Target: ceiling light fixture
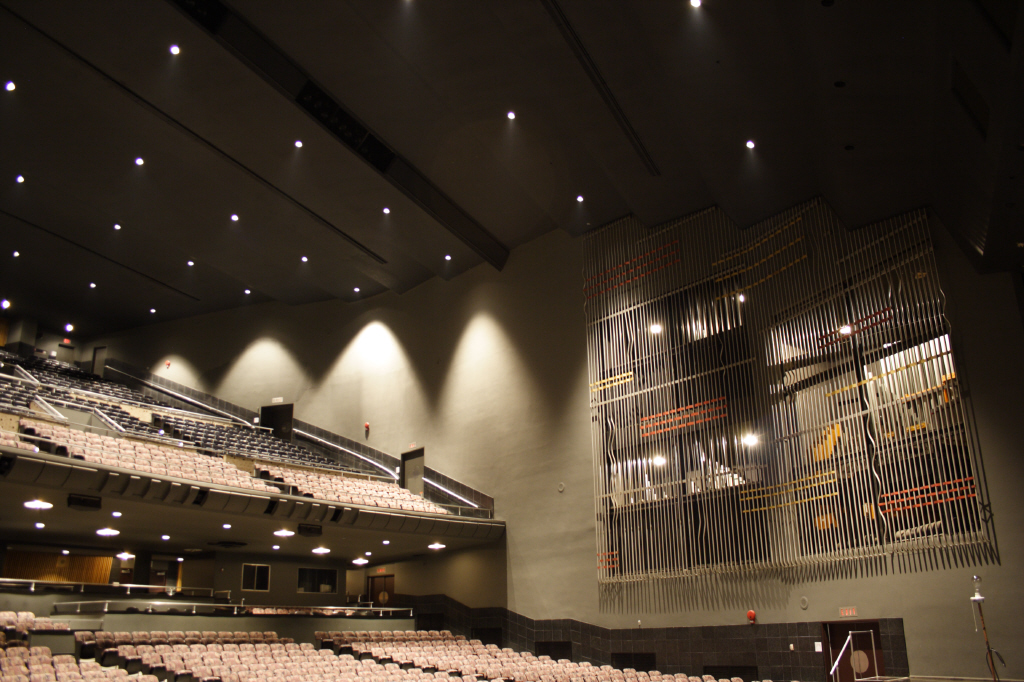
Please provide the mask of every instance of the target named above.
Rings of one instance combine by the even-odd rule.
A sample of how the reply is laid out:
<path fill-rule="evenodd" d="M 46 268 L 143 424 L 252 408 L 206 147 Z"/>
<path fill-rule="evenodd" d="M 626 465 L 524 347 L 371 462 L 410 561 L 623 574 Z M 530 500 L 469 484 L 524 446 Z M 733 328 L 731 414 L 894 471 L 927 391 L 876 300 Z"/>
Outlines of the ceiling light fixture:
<path fill-rule="evenodd" d="M 302 148 L 303 144 L 301 140 L 296 140 L 294 144 L 295 147 L 298 148 Z"/>
<path fill-rule="evenodd" d="M 273 545 L 272 548 L 274 550 L 279 550 L 280 548 L 280 546 L 278 545 Z"/>
<path fill-rule="evenodd" d="M 365 554 L 365 556 L 372 556 L 372 552 L 368 551 L 366 551 Z"/>
<path fill-rule="evenodd" d="M 54 504 L 38 499 L 27 501 L 23 504 L 25 508 L 36 510 L 47 510 L 52 508 Z"/>
<path fill-rule="evenodd" d="M 120 230 L 122 229 L 120 224 L 114 224 L 113 228 L 115 229 L 113 230 Z"/>
<path fill-rule="evenodd" d="M 742 303 L 743 301 L 744 303 L 746 299 L 745 294 L 741 293 L 740 293 L 737 298 L 738 301 Z"/>
<path fill-rule="evenodd" d="M 576 199 L 578 203 L 579 202 L 583 202 L 584 200 L 583 196 L 582 195 L 578 195 Z"/>
<path fill-rule="evenodd" d="M 321 547 L 317 547 L 312 550 L 312 553 L 320 555 L 324 555 L 330 553 L 331 550 L 329 548 Z"/>
<path fill-rule="evenodd" d="M 244 292 L 247 296 L 248 295 L 252 292 L 248 289 L 245 289 Z"/>
<path fill-rule="evenodd" d="M 66 556 L 70 554 L 70 551 L 65 549 L 61 553 Z"/>
<path fill-rule="evenodd" d="M 131 554 L 125 550 L 124 552 L 117 554 L 116 557 L 123 561 L 127 561 L 135 558 L 135 555 Z"/>
<path fill-rule="evenodd" d="M 652 459 L 652 463 L 657 466 L 663 466 L 667 461 L 665 457 L 659 454 Z"/>
<path fill-rule="evenodd" d="M 239 216 L 236 214 L 232 214 L 230 217 L 233 222 L 237 222 L 239 220 Z"/>
<path fill-rule="evenodd" d="M 24 176 L 22 175 L 18 175 L 16 178 L 16 182 L 19 183 L 23 183 L 24 181 Z"/>
<path fill-rule="evenodd" d="M 448 254 L 444 256 L 446 261 L 451 261 L 452 259 L 452 258 L 450 254 Z"/>
<path fill-rule="evenodd" d="M 112 513 L 112 517 L 116 518 L 120 518 L 122 515 L 123 514 L 119 511 L 113 511 Z"/>
<path fill-rule="evenodd" d="M 35 524 L 35 528 L 37 529 L 41 529 L 45 528 L 45 524 L 42 522 L 36 522 Z"/>
<path fill-rule="evenodd" d="M 748 140 L 746 143 L 746 147 L 749 149 L 753 149 L 755 148 L 755 144 L 753 140 Z"/>
<path fill-rule="evenodd" d="M 690 0 L 691 7 L 698 8 L 701 6 L 701 0 Z"/>
<path fill-rule="evenodd" d="M 96 288 L 97 285 L 93 282 L 92 281 L 89 285 L 89 287 L 93 289 Z"/>
<path fill-rule="evenodd" d="M 14 82 L 12 81 L 8 81 L 5 86 L 5 87 L 8 92 L 13 91 L 15 90 L 16 86 Z"/>
<path fill-rule="evenodd" d="M 754 434 L 748 433 L 741 438 L 741 443 L 746 446 L 751 447 L 757 445 L 759 441 L 758 437 Z"/>
<path fill-rule="evenodd" d="M 74 325 L 68 322 L 65 326 L 65 331 L 69 333 L 73 331 L 74 329 Z"/>
<path fill-rule="evenodd" d="M 178 45 L 171 45 L 169 49 L 169 50 L 172 55 L 176 55 L 180 54 L 180 49 Z"/>
<path fill-rule="evenodd" d="M 852 327 L 849 325 L 843 325 L 839 330 L 840 334 L 844 335 L 848 335 L 852 334 Z"/>
<path fill-rule="evenodd" d="M 231 524 L 227 523 L 221 525 L 224 530 L 231 529 Z"/>
<path fill-rule="evenodd" d="M 354 287 L 354 291 L 355 293 L 359 293 L 360 292 L 360 288 L 358 287 Z"/>
<path fill-rule="evenodd" d="M 119 535 L 120 531 L 110 528 L 102 528 L 97 530 L 95 534 L 106 537 L 111 537 Z"/>
<path fill-rule="evenodd" d="M 653 334 L 660 334 L 663 330 L 662 325 L 655 323 L 650 326 L 650 332 Z"/>
<path fill-rule="evenodd" d="M 170 540 L 170 536 L 165 534 L 161 536 L 161 539 L 164 541 Z"/>
<path fill-rule="evenodd" d="M 135 160 L 135 164 L 138 166 L 142 166 L 144 163 L 144 161 L 142 157 L 137 157 Z"/>
<path fill-rule="evenodd" d="M 190 260 L 188 262 L 187 260 L 187 265 L 190 267 L 194 266 L 194 261 Z"/>
<path fill-rule="evenodd" d="M 13 252 L 13 257 L 15 257 L 16 258 L 21 256 L 20 252 L 16 250 L 16 251 Z"/>
<path fill-rule="evenodd" d="M 390 543 L 390 541 L 388 540 L 383 540 L 382 543 L 384 545 L 389 545 Z"/>
<path fill-rule="evenodd" d="M 156 309 L 155 308 L 151 308 L 149 312 L 152 314 L 154 314 L 156 313 Z"/>
<path fill-rule="evenodd" d="M 388 207 L 384 207 L 383 209 L 383 213 L 385 214 L 389 214 L 390 213 L 390 209 Z"/>
<path fill-rule="evenodd" d="M 3 299 L 0 303 L 0 308 L 5 309 L 5 310 L 11 307 L 11 303 L 8 299 Z"/>
<path fill-rule="evenodd" d="M 281 529 L 272 533 L 276 536 L 281 537 L 290 537 L 296 534 L 295 532 L 290 530 L 285 529 Z"/>
<path fill-rule="evenodd" d="M 176 561 L 180 563 L 184 561 L 184 558 L 182 557 L 178 557 Z"/>
<path fill-rule="evenodd" d="M 302 256 L 300 260 L 304 263 L 308 262 L 308 257 L 306 256 Z"/>
<path fill-rule="evenodd" d="M 439 550 L 444 548 L 447 546 L 438 542 L 435 542 L 429 545 L 428 544 L 428 548 L 435 550 Z"/>
<path fill-rule="evenodd" d="M 507 115 L 508 119 L 513 121 L 516 117 L 514 111 L 509 111 Z"/>
<path fill-rule="evenodd" d="M 368 563 L 369 563 L 367 559 L 360 557 L 353 560 L 352 563 L 358 565 L 364 565 Z"/>

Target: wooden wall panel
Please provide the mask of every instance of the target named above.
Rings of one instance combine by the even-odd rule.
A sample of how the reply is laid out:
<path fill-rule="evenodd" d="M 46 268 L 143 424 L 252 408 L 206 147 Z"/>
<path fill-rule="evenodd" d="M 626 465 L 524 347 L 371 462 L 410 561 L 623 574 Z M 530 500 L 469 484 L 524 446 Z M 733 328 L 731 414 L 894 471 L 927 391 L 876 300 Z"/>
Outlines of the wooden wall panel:
<path fill-rule="evenodd" d="M 9 578 L 59 582 L 107 583 L 109 579 L 113 558 L 100 556 L 67 556 L 60 554 L 18 551 L 13 550 L 6 553 L 3 568 L 3 576 Z"/>

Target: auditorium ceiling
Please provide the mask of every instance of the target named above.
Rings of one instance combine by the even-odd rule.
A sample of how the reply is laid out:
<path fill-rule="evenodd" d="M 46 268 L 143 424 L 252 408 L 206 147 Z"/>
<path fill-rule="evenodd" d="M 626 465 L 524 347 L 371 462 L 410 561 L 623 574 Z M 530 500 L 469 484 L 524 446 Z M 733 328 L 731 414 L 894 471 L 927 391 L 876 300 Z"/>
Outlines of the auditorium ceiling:
<path fill-rule="evenodd" d="M 717 204 L 741 228 L 815 196 L 823 196 L 851 230 L 923 205 L 932 208 L 981 270 L 1018 270 L 1024 253 L 1024 15 L 1013 0 L 944 1 L 790 0 L 612 2 L 603 0 L 306 0 L 104 0 L 100 2 L 0 0 L 0 196 L 0 297 L 12 302 L 5 316 L 38 319 L 41 331 L 58 332 L 71 321 L 77 338 L 269 301 L 292 305 L 335 299 L 357 304 L 389 291 L 400 294 L 433 277 L 450 279 L 475 266 L 502 269 L 512 249 L 554 229 L 579 234 L 631 213 L 650 226 Z"/>

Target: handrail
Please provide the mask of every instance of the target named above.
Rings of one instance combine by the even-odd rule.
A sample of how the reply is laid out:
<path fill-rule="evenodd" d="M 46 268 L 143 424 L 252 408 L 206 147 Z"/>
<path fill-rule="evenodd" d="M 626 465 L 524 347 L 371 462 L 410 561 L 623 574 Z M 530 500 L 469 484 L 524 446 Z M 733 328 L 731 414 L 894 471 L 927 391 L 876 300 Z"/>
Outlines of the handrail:
<path fill-rule="evenodd" d="M 0 586 L 28 586 L 31 591 L 35 591 L 36 586 L 44 586 L 65 587 L 73 590 L 77 588 L 83 593 L 87 587 L 115 589 L 126 589 L 125 595 L 130 594 L 132 589 L 146 589 L 172 593 L 184 593 L 189 592 L 196 596 L 201 596 L 201 592 L 207 592 L 212 599 L 214 595 L 214 589 L 205 587 L 184 587 L 180 588 L 156 585 L 121 583 L 101 583 L 79 582 L 53 581 L 29 579 L 0 578 Z"/>
<path fill-rule="evenodd" d="M 414 610 L 410 607 L 321 606 L 246 605 L 230 603 L 166 601 L 158 600 L 91 600 L 89 601 L 77 601 L 55 602 L 53 606 L 54 613 L 110 613 L 112 608 L 116 611 L 129 608 L 144 609 L 146 613 L 158 613 L 166 609 L 191 608 L 191 614 L 214 611 L 229 612 L 233 615 L 282 615 L 341 616 L 350 617 L 356 615 L 386 617 L 414 617 Z M 269 613 L 255 613 L 256 608 L 269 610 L 286 609 L 290 612 L 285 614 Z"/>
<path fill-rule="evenodd" d="M 33 397 L 32 402 L 39 404 L 44 408 L 44 412 L 51 418 L 65 422 L 69 421 L 67 417 L 61 413 L 40 396 L 37 395 Z"/>
<path fill-rule="evenodd" d="M 121 433 L 125 433 L 126 429 L 112 419 L 101 410 L 97 408 L 92 408 L 91 410 L 95 415 Z"/>
<path fill-rule="evenodd" d="M 177 399 L 193 404 L 210 411 L 224 416 L 231 420 L 236 420 L 240 423 L 252 429 L 253 425 L 249 424 L 247 420 L 232 414 L 207 405 L 201 402 L 167 388 L 140 378 L 110 365 L 105 365 L 105 367 L 119 373 L 143 384 L 153 389 L 175 397 Z"/>
<path fill-rule="evenodd" d="M 851 631 L 848 636 L 835 661 L 829 673 L 829 677 L 830 676 L 834 675 L 836 671 L 844 653 L 848 645 L 852 642 L 852 638 L 853 632 Z"/>
<path fill-rule="evenodd" d="M 356 452 L 345 447 L 296 428 L 292 431 L 305 438 L 310 439 L 342 451 L 369 463 L 385 471 L 391 478 L 396 480 L 400 477 L 388 467 L 383 464 Z"/>

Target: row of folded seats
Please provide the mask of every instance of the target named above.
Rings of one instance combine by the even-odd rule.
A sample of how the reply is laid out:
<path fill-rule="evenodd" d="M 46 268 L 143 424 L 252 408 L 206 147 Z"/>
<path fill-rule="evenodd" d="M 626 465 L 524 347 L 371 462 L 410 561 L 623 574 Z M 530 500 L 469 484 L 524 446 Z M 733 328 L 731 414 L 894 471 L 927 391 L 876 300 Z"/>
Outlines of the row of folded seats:
<path fill-rule="evenodd" d="M 344 503 L 443 514 L 449 513 L 447 510 L 401 487 L 397 483 L 350 477 L 344 475 L 258 464 L 257 474 L 295 487 L 301 493 L 317 499 Z"/>
<path fill-rule="evenodd" d="M 290 458 L 307 459 L 312 455 L 307 450 L 294 444 L 278 439 L 263 431 L 247 427 L 217 424 L 167 415 L 157 415 L 157 419 L 169 433 L 179 434 L 182 439 L 195 443 L 199 447 L 218 450 L 228 449 L 240 451 L 255 457 L 261 457 L 270 455 Z"/>
<path fill-rule="evenodd" d="M 80 430 L 30 419 L 22 418 L 19 423 L 23 433 L 38 437 L 37 443 L 51 443 L 59 453 L 61 447 L 72 457 L 109 466 L 115 466 L 162 475 L 269 492 L 281 492 L 278 488 L 267 484 L 221 458 L 197 453 L 193 450 L 172 447 L 155 443 L 85 432 Z"/>
<path fill-rule="evenodd" d="M 231 647 L 227 650 L 236 650 L 241 646 L 247 649 L 258 645 L 262 648 L 294 646 L 294 639 L 286 637 L 279 637 L 275 631 L 260 632 L 226 631 L 137 631 L 130 632 L 87 631 L 75 631 L 76 649 L 79 656 L 84 658 L 101 657 L 108 651 L 116 650 L 119 646 L 152 647 L 169 647 L 167 651 L 186 652 L 190 650 L 203 651 L 210 650 L 219 651 L 221 647 Z"/>
<path fill-rule="evenodd" d="M 103 669 L 97 661 L 79 661 L 72 655 L 51 655 L 51 650 L 43 645 L 27 648 L 14 648 L 0 649 L 0 682 L 100 682 L 106 680 L 117 680 L 127 682 L 130 673 L 120 668 Z M 132 678 L 132 682 L 160 682 L 155 675 Z"/>
<path fill-rule="evenodd" d="M 4 360 L 21 366 L 42 383 L 97 393 L 121 400 L 129 400 L 168 407 L 167 403 L 153 399 L 122 384 L 107 380 L 83 370 L 74 365 L 48 358 L 24 358 L 8 355 Z"/>
<path fill-rule="evenodd" d="M 25 611 L 16 612 L 12 611 L 0 611 L 0 627 L 6 633 L 19 633 L 23 635 L 31 631 L 69 630 L 68 623 L 59 621 L 55 622 L 48 617 L 36 616 L 33 612 Z"/>

